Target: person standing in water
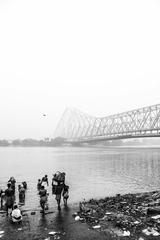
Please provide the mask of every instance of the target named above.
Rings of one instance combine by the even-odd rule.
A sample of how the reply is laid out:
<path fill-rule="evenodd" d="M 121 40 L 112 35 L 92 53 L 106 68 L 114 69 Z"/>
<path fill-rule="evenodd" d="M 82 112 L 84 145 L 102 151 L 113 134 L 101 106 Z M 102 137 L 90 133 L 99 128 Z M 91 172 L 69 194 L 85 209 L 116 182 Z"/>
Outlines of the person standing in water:
<path fill-rule="evenodd" d="M 1 189 L 0 190 L 1 205 L 1 210 L 3 208 L 3 204 L 5 196 L 5 192 Z"/>
<path fill-rule="evenodd" d="M 15 195 L 15 185 L 16 181 L 14 177 L 13 176 L 11 177 L 10 178 L 8 182 L 9 183 L 11 183 L 11 187 L 13 190 Z"/>
<path fill-rule="evenodd" d="M 67 206 L 67 201 L 69 197 L 69 186 L 68 186 L 64 184 L 63 187 L 63 193 L 62 194 L 63 198 L 64 206 Z"/>
<path fill-rule="evenodd" d="M 63 188 L 63 184 L 59 184 L 61 183 L 59 181 L 58 184 L 56 187 L 56 194 L 55 192 L 56 196 L 55 198 L 56 200 L 58 205 L 58 209 L 60 212 L 61 208 L 60 204 L 61 202 L 61 196 Z"/>
<path fill-rule="evenodd" d="M 19 185 L 19 201 L 20 203 L 24 203 L 25 201 L 25 187 L 24 189 L 23 185 Z"/>
<path fill-rule="evenodd" d="M 25 181 L 23 181 L 22 184 L 25 190 L 27 190 L 27 182 Z"/>
<path fill-rule="evenodd" d="M 42 186 L 47 187 L 49 186 L 48 177 L 46 174 L 42 179 L 41 184 Z"/>
<path fill-rule="evenodd" d="M 8 183 L 7 186 L 8 187 L 5 191 L 5 195 L 6 205 L 6 210 L 8 216 L 8 210 L 10 207 L 13 211 L 14 199 L 14 191 L 11 186 L 11 183 Z"/>
<path fill-rule="evenodd" d="M 43 187 L 45 186 L 41 186 L 41 188 L 39 192 L 40 198 L 40 205 L 42 209 L 43 214 L 45 211 L 45 206 L 47 202 L 47 190 Z"/>
<path fill-rule="evenodd" d="M 38 179 L 37 188 L 38 192 L 41 188 L 41 179 Z"/>

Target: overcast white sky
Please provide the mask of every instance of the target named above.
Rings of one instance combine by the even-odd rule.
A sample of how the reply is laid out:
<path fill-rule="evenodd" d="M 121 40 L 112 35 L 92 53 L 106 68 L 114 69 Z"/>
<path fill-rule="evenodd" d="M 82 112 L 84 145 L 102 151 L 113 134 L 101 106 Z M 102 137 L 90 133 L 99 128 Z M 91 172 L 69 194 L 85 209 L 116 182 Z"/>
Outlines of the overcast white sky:
<path fill-rule="evenodd" d="M 149 105 L 160 103 L 160 2 L 156 0 L 136 0 L 132 1 L 126 0 L 83 0 L 79 1 L 29 0 L 0 0 L 0 139 L 6 138 L 10 139 L 31 137 L 39 139 L 52 136 L 57 123 L 66 107 L 74 107 L 93 116 L 104 116 Z M 47 116 L 43 117 L 44 112 Z"/>

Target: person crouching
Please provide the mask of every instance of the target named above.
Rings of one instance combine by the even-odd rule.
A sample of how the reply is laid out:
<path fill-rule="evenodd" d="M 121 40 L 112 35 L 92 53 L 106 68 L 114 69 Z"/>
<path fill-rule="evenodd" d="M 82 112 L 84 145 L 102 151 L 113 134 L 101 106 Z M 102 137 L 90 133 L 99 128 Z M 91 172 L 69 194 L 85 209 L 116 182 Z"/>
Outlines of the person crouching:
<path fill-rule="evenodd" d="M 17 223 L 22 221 L 22 215 L 20 210 L 17 205 L 14 205 L 13 209 L 11 213 L 11 220 L 13 223 Z"/>

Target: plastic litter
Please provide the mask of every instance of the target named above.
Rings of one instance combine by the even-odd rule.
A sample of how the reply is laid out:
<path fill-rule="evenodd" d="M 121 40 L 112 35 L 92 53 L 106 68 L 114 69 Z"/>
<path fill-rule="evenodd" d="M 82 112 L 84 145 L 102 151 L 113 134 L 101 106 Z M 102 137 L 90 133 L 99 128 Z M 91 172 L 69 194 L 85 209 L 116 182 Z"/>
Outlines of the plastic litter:
<path fill-rule="evenodd" d="M 148 236 L 151 235 L 155 236 L 159 236 L 160 234 L 159 232 L 152 228 L 148 228 L 141 231 Z"/>
<path fill-rule="evenodd" d="M 151 231 L 147 230 L 149 229 L 145 229 L 141 231 L 148 236 L 152 234 Z"/>
<path fill-rule="evenodd" d="M 99 225 L 95 225 L 97 226 L 93 226 L 93 229 L 98 229 L 102 227 Z"/>
<path fill-rule="evenodd" d="M 159 236 L 160 234 L 159 232 L 155 231 L 153 234 L 153 236 Z"/>
<path fill-rule="evenodd" d="M 123 232 L 122 231 L 118 229 L 114 229 L 113 231 L 117 236 L 122 237 L 123 236 Z"/>
<path fill-rule="evenodd" d="M 79 221 L 80 219 L 79 215 L 78 217 L 77 215 L 75 218 L 75 221 Z"/>
<path fill-rule="evenodd" d="M 155 215 L 157 216 L 153 216 L 150 218 L 157 220 L 155 219 L 159 219 L 160 217 L 160 215 Z"/>
<path fill-rule="evenodd" d="M 124 231 L 123 234 L 123 236 L 130 236 L 130 231 Z"/>
<path fill-rule="evenodd" d="M 54 231 L 50 232 L 48 234 L 53 236 L 54 235 L 58 233 Z"/>
<path fill-rule="evenodd" d="M 140 223 L 139 221 L 135 221 L 134 224 L 136 224 L 136 225 Z"/>
<path fill-rule="evenodd" d="M 0 237 L 1 239 L 4 235 L 4 231 L 0 231 Z"/>
<path fill-rule="evenodd" d="M 109 212 L 104 213 L 107 215 L 111 215 L 113 213 Z"/>

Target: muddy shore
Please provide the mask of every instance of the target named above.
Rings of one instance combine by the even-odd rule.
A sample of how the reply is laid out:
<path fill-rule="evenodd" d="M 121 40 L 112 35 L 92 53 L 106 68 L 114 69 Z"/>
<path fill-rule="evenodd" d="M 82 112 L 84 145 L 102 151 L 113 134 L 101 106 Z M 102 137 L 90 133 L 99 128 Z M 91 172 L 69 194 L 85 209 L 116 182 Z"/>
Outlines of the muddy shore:
<path fill-rule="evenodd" d="M 34 209 L 28 209 L 22 210 L 23 215 L 23 219 L 22 223 L 16 224 L 11 223 L 10 219 L 6 215 L 6 211 L 0 211 L 0 239 L 7 240 L 51 240 L 55 239 L 70 240 L 76 240 L 74 239 L 80 240 L 84 239 L 89 240 L 91 239 L 96 240 L 98 239 L 103 240 L 103 236 L 98 232 L 96 232 L 88 227 L 88 225 L 75 220 L 73 216 L 76 211 L 78 211 L 79 207 L 76 203 L 75 205 L 67 206 L 67 208 L 62 206 L 60 213 L 56 208 L 49 208 L 43 215 L 40 211 L 40 208 Z"/>
<path fill-rule="evenodd" d="M 18 224 L 12 224 L 6 214 L 2 209 L 0 212 L 0 238 L 7 240 L 48 240 L 57 239 L 72 240 L 76 239 L 80 240 L 84 239 L 89 240 L 94 240 L 101 239 L 99 240 L 120 239 L 135 239 L 139 240 L 152 239 L 160 239 L 160 191 L 155 191 L 153 192 L 121 195 L 119 194 L 113 197 L 108 197 L 99 200 L 93 199 L 87 202 L 81 202 L 80 204 L 70 205 L 67 207 L 62 207 L 62 210 L 59 212 L 56 207 L 50 207 L 43 215 L 40 211 L 40 208 L 34 209 L 26 209 L 22 207 L 23 219 L 22 223 Z"/>

